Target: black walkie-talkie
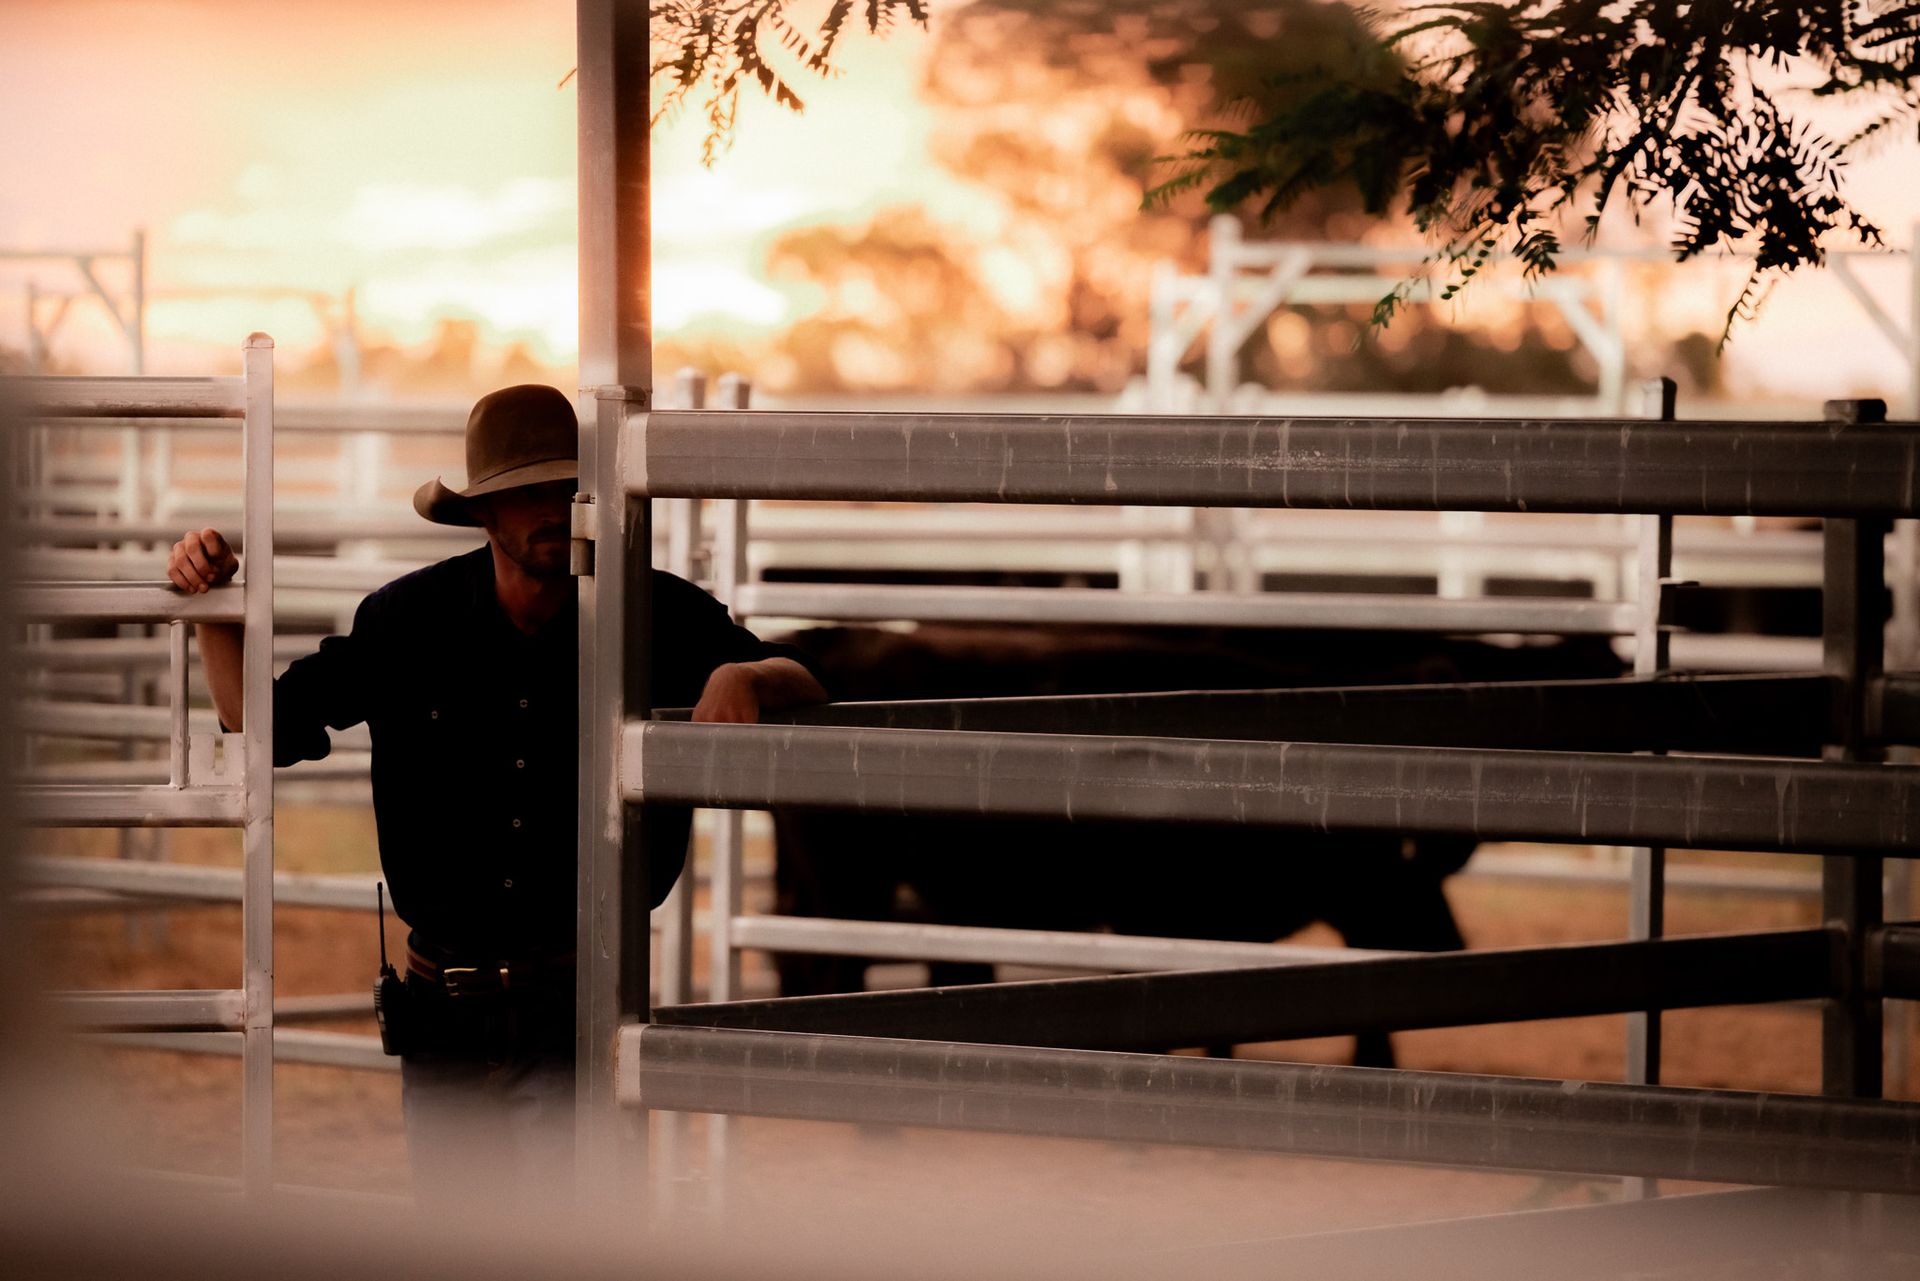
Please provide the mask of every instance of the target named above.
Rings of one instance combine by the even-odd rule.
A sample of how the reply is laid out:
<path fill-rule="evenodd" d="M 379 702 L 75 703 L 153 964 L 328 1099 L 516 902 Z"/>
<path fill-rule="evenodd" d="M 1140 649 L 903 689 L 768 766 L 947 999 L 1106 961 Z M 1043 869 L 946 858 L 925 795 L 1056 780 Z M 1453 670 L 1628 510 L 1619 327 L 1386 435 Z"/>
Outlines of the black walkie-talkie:
<path fill-rule="evenodd" d="M 404 984 L 388 960 L 385 942 L 384 917 L 384 882 L 377 882 L 376 891 L 381 965 L 374 987 L 374 1011 L 384 1052 L 391 1056 L 403 1055 L 410 1047 L 411 1020 L 408 1016 L 408 999 Z"/>

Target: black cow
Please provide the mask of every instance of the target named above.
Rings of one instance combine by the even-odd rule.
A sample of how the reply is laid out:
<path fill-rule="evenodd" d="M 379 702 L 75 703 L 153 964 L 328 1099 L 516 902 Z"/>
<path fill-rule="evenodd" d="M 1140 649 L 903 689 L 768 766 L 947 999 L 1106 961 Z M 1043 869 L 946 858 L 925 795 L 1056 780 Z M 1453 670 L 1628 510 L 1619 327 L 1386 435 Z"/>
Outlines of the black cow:
<path fill-rule="evenodd" d="M 1337 835 L 1233 827 L 961 818 L 876 817 L 850 813 L 777 813 L 777 910 L 788 915 L 1272 942 L 1318 920 L 1332 925 L 1350 947 L 1448 951 L 1465 945 L 1441 886 L 1472 855 L 1472 840 L 1358 833 Z M 903 634 L 866 628 L 821 628 L 788 638 L 807 652 L 830 690 L 841 700 L 872 700 L 1507 680 L 1617 675 L 1622 667 L 1602 639 L 1515 648 L 1402 634 L 942 625 Z M 861 990 L 868 962 L 860 958 L 786 954 L 776 957 L 783 995 Z M 990 981 L 988 965 L 934 964 L 930 978 L 937 984 Z M 1356 1061 L 1390 1065 L 1391 1049 L 1382 1036 L 1361 1039 Z"/>

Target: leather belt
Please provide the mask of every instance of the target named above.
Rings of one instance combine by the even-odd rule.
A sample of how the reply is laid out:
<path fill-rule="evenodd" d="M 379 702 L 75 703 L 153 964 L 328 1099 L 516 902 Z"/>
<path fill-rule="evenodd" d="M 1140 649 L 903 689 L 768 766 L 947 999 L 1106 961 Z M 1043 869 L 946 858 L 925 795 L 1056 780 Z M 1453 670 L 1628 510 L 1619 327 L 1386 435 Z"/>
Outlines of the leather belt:
<path fill-rule="evenodd" d="M 518 993 L 552 993 L 557 987 L 570 986 L 575 966 L 575 954 L 571 952 L 540 957 L 473 962 L 436 959 L 424 954 L 410 938 L 407 948 L 407 967 L 409 975 L 419 977 L 451 997 L 500 996 Z"/>

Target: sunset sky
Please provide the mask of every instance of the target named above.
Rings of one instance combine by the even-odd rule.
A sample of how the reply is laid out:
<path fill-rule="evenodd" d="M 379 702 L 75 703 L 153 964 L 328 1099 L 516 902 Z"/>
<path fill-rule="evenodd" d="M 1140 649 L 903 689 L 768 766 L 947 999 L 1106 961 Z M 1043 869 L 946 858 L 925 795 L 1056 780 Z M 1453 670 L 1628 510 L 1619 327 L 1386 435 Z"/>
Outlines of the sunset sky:
<path fill-rule="evenodd" d="M 0 248 L 120 247 L 137 226 L 150 234 L 151 367 L 201 370 L 252 329 L 271 331 L 291 354 L 319 347 L 323 330 L 307 302 L 239 290 L 357 291 L 360 325 L 370 341 L 420 345 L 443 317 L 473 318 L 490 346 L 524 342 L 538 361 L 564 366 L 575 350 L 574 123 L 572 4 L 548 0 L 6 0 L 0 72 L 8 109 L 0 113 Z M 697 113 L 656 134 L 655 292 L 657 329 L 665 335 L 694 322 L 763 331 L 801 316 L 814 301 L 794 283 L 763 279 L 760 258 L 778 231 L 813 221 L 852 221 L 887 205 L 916 204 L 983 243 L 994 237 L 1001 198 L 938 167 L 925 153 L 931 113 L 915 94 L 929 39 L 906 28 L 884 40 L 848 39 L 841 79 L 815 84 L 803 118 L 746 101 L 737 144 L 711 172 L 700 168 Z M 1900 359 L 1830 280 L 1783 287 L 1762 322 L 1735 340 L 1728 379 L 1740 394 L 1801 397 L 1905 391 Z M 1906 142 L 1856 170 L 1854 195 L 1905 247 L 1920 211 L 1920 154 Z M 58 291 L 79 283 L 57 264 L 0 263 L 0 345 L 22 346 L 25 281 Z M 1714 321 L 1738 275 L 1720 268 L 1664 293 L 1660 308 Z M 76 306 L 57 351 L 71 363 L 106 371 L 117 366 L 90 307 Z M 1867 282 L 1903 324 L 1910 313 L 1904 260 L 1865 267 Z"/>

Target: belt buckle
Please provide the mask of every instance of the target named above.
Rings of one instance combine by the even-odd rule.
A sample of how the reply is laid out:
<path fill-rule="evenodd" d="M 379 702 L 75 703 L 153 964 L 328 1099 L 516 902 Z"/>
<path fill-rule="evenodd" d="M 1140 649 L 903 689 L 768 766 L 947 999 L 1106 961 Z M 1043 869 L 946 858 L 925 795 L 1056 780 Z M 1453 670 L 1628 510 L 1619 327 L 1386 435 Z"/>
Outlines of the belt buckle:
<path fill-rule="evenodd" d="M 441 971 L 442 982 L 449 996 L 476 995 L 487 992 L 506 992 L 510 985 L 510 968 L 504 963 L 497 966 L 444 966 Z M 493 981 L 497 975 L 497 986 Z"/>

